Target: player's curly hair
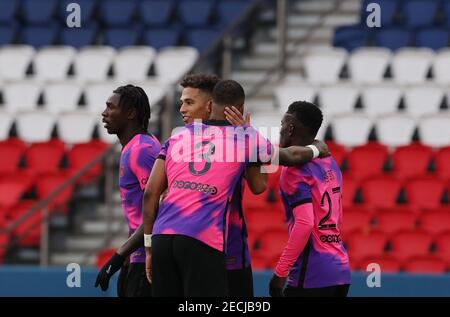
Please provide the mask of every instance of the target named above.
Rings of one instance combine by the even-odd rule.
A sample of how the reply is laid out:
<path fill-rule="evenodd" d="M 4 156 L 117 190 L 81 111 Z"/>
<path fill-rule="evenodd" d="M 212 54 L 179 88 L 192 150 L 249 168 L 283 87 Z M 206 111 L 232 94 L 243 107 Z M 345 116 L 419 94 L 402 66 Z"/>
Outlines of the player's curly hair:
<path fill-rule="evenodd" d="M 212 95 L 215 85 L 220 81 L 219 77 L 215 75 L 205 74 L 187 74 L 183 79 L 180 84 L 183 88 L 187 88 L 188 87 L 192 88 L 196 88 L 206 92 Z"/>
<path fill-rule="evenodd" d="M 245 101 L 245 93 L 243 87 L 237 82 L 233 80 L 223 80 L 216 84 L 213 93 L 213 99 L 214 103 L 220 106 L 242 106 Z"/>
<path fill-rule="evenodd" d="M 151 116 L 150 103 L 147 95 L 141 87 L 129 84 L 127 85 L 118 87 L 112 92 L 120 95 L 119 106 L 123 109 L 131 109 L 133 106 L 137 112 L 137 117 L 141 124 L 142 129 L 146 131 L 148 130 L 149 120 Z"/>
<path fill-rule="evenodd" d="M 317 133 L 321 126 L 323 119 L 323 115 L 321 110 L 314 104 L 310 102 L 304 101 L 296 101 L 291 104 L 286 112 L 292 115 L 300 122 L 306 127 L 308 127 L 311 133 L 311 135 L 315 137 Z"/>

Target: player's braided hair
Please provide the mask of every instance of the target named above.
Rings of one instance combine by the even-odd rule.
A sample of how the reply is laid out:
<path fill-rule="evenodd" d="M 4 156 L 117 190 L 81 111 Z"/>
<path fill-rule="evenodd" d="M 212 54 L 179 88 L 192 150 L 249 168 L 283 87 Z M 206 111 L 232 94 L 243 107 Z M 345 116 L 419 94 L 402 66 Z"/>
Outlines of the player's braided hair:
<path fill-rule="evenodd" d="M 300 122 L 306 127 L 308 127 L 311 133 L 311 135 L 316 136 L 318 131 L 319 130 L 323 120 L 323 115 L 321 110 L 314 104 L 310 102 L 304 101 L 296 101 L 291 104 L 286 112 L 292 115 Z"/>
<path fill-rule="evenodd" d="M 148 130 L 149 120 L 151 116 L 150 104 L 147 95 L 144 90 L 140 87 L 129 84 L 127 85 L 119 87 L 112 92 L 119 94 L 120 96 L 119 106 L 123 109 L 129 109 L 133 107 L 137 110 L 137 117 L 141 124 L 142 129 L 146 131 Z"/>

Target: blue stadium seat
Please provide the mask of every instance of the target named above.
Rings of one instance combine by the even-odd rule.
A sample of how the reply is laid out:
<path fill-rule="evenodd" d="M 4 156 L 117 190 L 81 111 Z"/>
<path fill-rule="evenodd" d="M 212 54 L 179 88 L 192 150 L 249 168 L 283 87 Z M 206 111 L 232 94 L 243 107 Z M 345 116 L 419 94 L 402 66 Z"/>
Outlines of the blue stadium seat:
<path fill-rule="evenodd" d="M 446 26 L 450 26 L 450 1 L 443 1 L 443 6 L 442 10 L 444 14 L 445 21 L 444 21 Z"/>
<path fill-rule="evenodd" d="M 21 12 L 26 23 L 27 24 L 46 24 L 52 19 L 57 7 L 57 0 L 22 0 Z"/>
<path fill-rule="evenodd" d="M 58 28 L 54 25 L 52 26 L 29 26 L 22 29 L 22 43 L 30 45 L 36 48 L 41 48 L 41 47 L 55 44 L 58 32 Z"/>
<path fill-rule="evenodd" d="M 172 27 L 170 28 L 156 29 L 152 28 L 145 31 L 143 38 L 144 44 L 151 46 L 156 49 L 159 49 L 170 46 L 175 46 L 179 44 L 180 34 L 180 30 L 176 27 Z"/>
<path fill-rule="evenodd" d="M 249 6 L 250 2 L 246 0 L 223 0 L 218 3 L 217 8 L 217 14 L 219 22 L 222 26 L 228 25 L 234 20 L 239 17 L 239 15 L 243 13 L 248 6 Z"/>
<path fill-rule="evenodd" d="M 141 22 L 146 25 L 161 26 L 167 25 L 169 22 L 174 10 L 175 4 L 173 0 L 146 0 L 139 3 L 139 10 L 140 18 Z"/>
<path fill-rule="evenodd" d="M 84 24 L 93 22 L 92 21 L 92 17 L 95 10 L 98 4 L 98 1 L 96 0 L 60 0 L 59 9 L 59 15 L 62 21 L 66 21 L 67 17 L 70 12 L 66 11 L 67 7 L 68 4 L 72 3 L 76 3 L 80 5 L 81 11 L 81 23 L 84 28 Z"/>
<path fill-rule="evenodd" d="M 136 5 L 136 0 L 102 0 L 100 3 L 100 13 L 101 19 L 106 25 L 111 26 L 124 26 L 131 23 L 133 17 L 135 13 Z"/>
<path fill-rule="evenodd" d="M 206 0 L 186 0 L 178 3 L 177 13 L 180 21 L 184 24 L 188 26 L 195 26 L 199 27 L 207 26 L 212 13 L 214 2 Z"/>
<path fill-rule="evenodd" d="M 0 46 L 3 45 L 10 44 L 13 42 L 15 35 L 15 29 L 10 26 L 0 26 Z"/>
<path fill-rule="evenodd" d="M 361 9 L 361 15 L 362 19 L 361 23 L 365 23 L 368 15 L 371 13 L 367 11 L 367 8 L 370 3 L 376 3 L 380 5 L 381 14 L 380 19 L 381 17 L 381 23 L 382 27 L 389 26 L 393 24 L 395 15 L 399 9 L 399 0 L 364 0 Z"/>
<path fill-rule="evenodd" d="M 9 24 L 13 22 L 15 18 L 15 14 L 18 6 L 18 1 L 14 0 L 11 0 L 7 1 L 0 1 L 0 24 Z"/>
<path fill-rule="evenodd" d="M 191 30 L 186 33 L 185 38 L 186 44 L 195 48 L 201 53 L 203 53 L 206 49 L 210 48 L 209 47 L 219 35 L 219 32 L 214 30 L 208 29 L 199 29 L 197 30 Z"/>
<path fill-rule="evenodd" d="M 370 34 L 369 36 L 369 31 L 362 26 L 358 25 L 353 25 L 351 26 L 346 26 L 340 27 L 335 30 L 333 41 L 333 45 L 339 47 L 345 48 L 346 50 L 351 51 L 355 49 L 360 47 L 367 46 L 369 40 Z"/>
<path fill-rule="evenodd" d="M 439 5 L 439 0 L 409 0 L 403 2 L 403 9 L 402 11 L 404 15 L 404 26 L 411 28 L 426 26 L 430 26 L 433 24 Z"/>
<path fill-rule="evenodd" d="M 103 43 L 104 45 L 108 45 L 116 48 L 120 48 L 126 46 L 136 45 L 140 37 L 140 32 L 134 28 L 108 28 L 103 33 L 104 38 Z"/>
<path fill-rule="evenodd" d="M 401 28 L 380 28 L 382 29 L 375 33 L 374 38 L 374 42 L 376 46 L 386 47 L 394 51 L 400 48 L 411 45 L 411 33 L 409 30 Z"/>
<path fill-rule="evenodd" d="M 60 33 L 60 43 L 63 45 L 68 45 L 78 49 L 82 47 L 90 45 L 95 44 L 95 41 L 98 29 L 96 25 L 83 25 L 83 23 L 81 28 L 63 28 Z"/>
<path fill-rule="evenodd" d="M 434 50 L 438 50 L 448 46 L 450 34 L 449 30 L 442 28 L 436 28 L 428 28 L 420 30 L 416 34 L 416 46 L 421 47 L 426 47 L 430 48 Z"/>

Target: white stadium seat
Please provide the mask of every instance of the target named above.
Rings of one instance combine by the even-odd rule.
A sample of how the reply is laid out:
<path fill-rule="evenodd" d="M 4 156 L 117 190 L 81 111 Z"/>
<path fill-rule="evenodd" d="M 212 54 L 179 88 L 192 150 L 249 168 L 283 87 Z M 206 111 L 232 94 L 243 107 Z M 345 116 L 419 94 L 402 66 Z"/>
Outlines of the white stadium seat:
<path fill-rule="evenodd" d="M 40 49 L 36 54 L 33 61 L 34 67 L 35 76 L 36 80 L 45 81 L 58 81 L 65 80 L 68 76 L 68 72 L 70 67 L 73 62 L 76 55 L 76 50 L 69 46 L 57 46 L 53 47 L 48 47 Z"/>
<path fill-rule="evenodd" d="M 0 111 L 0 141 L 8 139 L 10 130 L 12 125 L 14 121 L 14 116 L 12 113 L 1 110 Z"/>
<path fill-rule="evenodd" d="M 391 65 L 393 78 L 397 83 L 410 84 L 425 82 L 429 70 L 435 53 L 430 49 L 426 48 L 404 48 L 398 50 L 394 56 Z"/>
<path fill-rule="evenodd" d="M 383 84 L 371 85 L 366 87 L 361 90 L 361 95 L 363 106 L 363 110 L 369 117 L 373 118 L 380 115 L 392 113 L 397 112 L 399 107 L 400 102 L 402 98 L 402 86 L 396 85 L 392 83 L 381 83 Z"/>
<path fill-rule="evenodd" d="M 338 81 L 340 73 L 346 61 L 348 53 L 344 49 L 338 48 L 331 48 L 329 49 L 317 49 L 308 51 L 305 56 L 303 63 L 306 77 L 310 83 L 333 83 Z"/>
<path fill-rule="evenodd" d="M 143 46 L 135 46 L 133 47 L 126 47 L 121 49 L 119 53 L 115 56 L 114 61 L 114 69 L 115 77 L 117 81 L 141 81 L 145 80 L 148 76 L 147 75 L 151 65 L 152 65 L 156 56 L 156 52 L 154 48 Z"/>
<path fill-rule="evenodd" d="M 392 54 L 389 49 L 379 47 L 364 47 L 356 50 L 349 56 L 348 65 L 351 80 L 357 83 L 377 83 L 381 82 L 392 57 Z"/>
<path fill-rule="evenodd" d="M 446 84 L 450 84 L 450 48 L 445 48 L 438 51 L 432 63 L 432 70 L 434 78 L 434 79 L 437 83 Z"/>
<path fill-rule="evenodd" d="M 196 62 L 198 58 L 198 51 L 191 47 L 168 47 L 161 50 L 157 56 L 155 62 L 155 69 L 158 80 L 162 82 L 172 84 L 178 82 L 184 75 L 190 71 Z"/>
<path fill-rule="evenodd" d="M 102 81 L 107 79 L 109 69 L 110 69 L 112 62 L 116 52 L 112 47 L 106 46 L 91 46 L 83 48 L 79 51 L 75 59 L 74 65 L 75 71 L 75 75 L 78 81 L 84 82 L 93 81 Z"/>
<path fill-rule="evenodd" d="M 433 84 L 429 84 L 427 85 L 419 85 L 406 88 L 404 92 L 404 97 L 406 112 L 411 115 L 417 117 L 424 115 L 430 114 L 434 114 L 438 113 L 444 97 L 445 96 L 443 88 L 437 85 Z"/>
<path fill-rule="evenodd" d="M 92 138 L 93 132 L 96 125 L 99 117 L 89 112 L 80 111 L 71 112 L 63 113 L 58 116 L 57 129 L 59 138 L 65 142 L 65 143 L 72 144 L 89 142 Z"/>
<path fill-rule="evenodd" d="M 67 82 L 51 83 L 45 85 L 44 91 L 45 109 L 48 111 L 56 114 L 62 112 L 76 110 L 78 106 L 79 101 L 83 91 L 82 86 L 75 82 L 65 81 Z"/>
<path fill-rule="evenodd" d="M 35 51 L 33 47 L 26 45 L 8 45 L 0 48 L 0 80 L 21 80 L 25 78 L 27 70 L 30 64 L 35 53 Z"/>
<path fill-rule="evenodd" d="M 251 126 L 260 132 L 262 136 L 268 139 L 271 143 L 275 144 L 279 144 L 279 133 L 281 125 L 282 115 L 276 112 L 274 113 L 270 113 L 258 114 L 256 113 L 251 116 Z"/>
<path fill-rule="evenodd" d="M 331 123 L 334 140 L 338 143 L 348 147 L 352 147 L 366 144 L 368 141 L 369 135 L 372 128 L 372 122 L 366 115 L 360 114 L 351 113 L 349 114 L 344 114 L 334 117 Z"/>
<path fill-rule="evenodd" d="M 41 110 L 35 110 L 37 111 L 22 112 L 17 114 L 16 121 L 17 133 L 19 137 L 26 142 L 34 143 L 35 142 L 45 142 L 50 140 L 53 129 L 56 122 L 56 119 L 54 115 L 45 111 Z"/>
<path fill-rule="evenodd" d="M 103 82 L 90 84 L 85 86 L 85 94 L 86 108 L 90 111 L 94 113 L 99 113 L 103 112 L 106 107 L 106 102 L 109 96 L 113 95 L 113 91 L 120 85 L 116 82 L 112 81 L 105 81 Z"/>
<path fill-rule="evenodd" d="M 5 107 L 9 111 L 14 112 L 31 110 L 35 110 L 37 106 L 41 92 L 41 85 L 31 80 L 12 82 L 4 85 L 2 89 Z"/>
<path fill-rule="evenodd" d="M 421 119 L 418 125 L 419 129 L 419 134 L 421 142 L 427 145 L 434 147 L 445 147 L 450 146 L 450 114 L 443 114 L 428 116 Z"/>
<path fill-rule="evenodd" d="M 344 84 L 336 84 L 328 86 L 323 86 L 319 91 L 319 104 L 323 112 L 327 114 L 332 115 L 343 113 L 348 113 L 354 111 L 355 106 L 357 102 L 359 94 L 359 89 L 355 86 L 351 84 L 348 83 Z"/>
<path fill-rule="evenodd" d="M 377 136 L 379 142 L 388 146 L 394 147 L 407 145 L 412 142 L 412 138 L 416 127 L 416 121 L 413 117 L 400 113 L 395 114 L 380 116 L 377 120 L 375 124 Z"/>
<path fill-rule="evenodd" d="M 274 92 L 276 103 L 279 107 L 281 113 L 284 114 L 288 108 L 291 103 L 295 101 L 306 101 L 313 102 L 316 96 L 317 88 L 311 85 L 306 82 L 287 82 L 280 85 L 275 88 Z"/>

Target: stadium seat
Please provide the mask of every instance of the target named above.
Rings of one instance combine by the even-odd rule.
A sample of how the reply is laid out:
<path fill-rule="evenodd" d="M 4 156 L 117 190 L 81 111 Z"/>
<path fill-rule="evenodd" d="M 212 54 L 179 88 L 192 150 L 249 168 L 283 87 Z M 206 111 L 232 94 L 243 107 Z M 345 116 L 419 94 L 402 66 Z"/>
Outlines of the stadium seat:
<path fill-rule="evenodd" d="M 409 205 L 413 208 L 418 209 L 432 209 L 437 208 L 441 206 L 441 200 L 444 193 L 445 187 L 445 182 L 434 177 L 428 176 L 424 176 L 426 177 L 416 178 L 411 180 L 406 183 L 404 187 L 407 201 Z"/>
<path fill-rule="evenodd" d="M 370 209 L 391 208 L 395 206 L 397 202 L 400 192 L 401 187 L 401 183 L 396 179 L 392 177 L 388 176 L 380 176 L 372 178 L 365 181 L 361 184 L 363 200 L 366 207 Z M 372 175 L 375 176 L 376 174 Z"/>
<path fill-rule="evenodd" d="M 17 242 L 19 246 L 28 247 L 36 247 L 40 245 L 41 228 L 42 228 L 41 221 L 42 223 L 42 212 L 39 210 L 29 217 L 23 222 L 16 227 L 13 231 L 13 236 L 18 239 Z M 21 201 L 18 205 L 13 208 L 11 212 L 13 216 L 13 220 L 16 220 L 23 215 L 28 212 L 30 208 L 32 208 L 36 201 L 25 200 L 27 201 Z"/>
<path fill-rule="evenodd" d="M 403 12 L 404 24 L 409 28 L 414 28 L 431 25 L 433 24 L 438 7 L 439 4 L 438 1 L 431 0 L 409 0 L 411 1 L 402 2 L 403 6 L 402 11 Z"/>
<path fill-rule="evenodd" d="M 433 256 L 424 256 L 422 257 L 416 257 L 409 259 L 403 266 L 405 273 L 430 274 L 442 274 L 446 272 L 447 264 L 442 260 Z"/>
<path fill-rule="evenodd" d="M 397 112 L 402 98 L 402 88 L 401 88 L 390 83 L 385 82 L 381 84 L 372 85 L 362 88 L 361 93 L 361 97 L 364 108 L 363 109 L 364 113 L 368 115 L 369 117 L 374 118 L 381 115 L 389 114 Z"/>
<path fill-rule="evenodd" d="M 380 21 L 382 26 L 389 26 L 394 24 L 394 19 L 397 12 L 399 8 L 399 0 L 363 0 L 361 8 L 361 20 L 363 23 L 367 20 L 367 16 L 371 13 L 367 11 L 367 9 L 369 4 L 374 3 L 378 4 L 382 13 L 380 16 Z"/>
<path fill-rule="evenodd" d="M 123 47 L 136 45 L 141 37 L 140 30 L 135 28 L 125 27 L 115 27 L 113 28 L 109 28 L 103 32 L 103 44 L 109 46 L 113 47 L 117 49 Z"/>
<path fill-rule="evenodd" d="M 371 224 L 373 215 L 368 211 L 361 207 L 355 206 L 356 207 L 344 208 L 343 213 L 343 217 L 342 224 L 340 228 L 341 234 L 344 241 L 347 241 L 347 237 L 348 237 L 353 233 L 360 231 L 365 232 L 369 232 L 371 228 Z"/>
<path fill-rule="evenodd" d="M 19 137 L 26 142 L 34 143 L 35 142 L 45 142 L 50 140 L 53 129 L 56 122 L 55 116 L 51 114 L 44 111 L 31 111 L 25 112 L 19 114 L 16 120 L 17 133 Z"/>
<path fill-rule="evenodd" d="M 94 130 L 98 120 L 95 115 L 89 112 L 79 111 L 74 111 L 61 114 L 58 118 L 57 128 L 58 134 L 61 140 L 68 144 L 83 143 L 89 142 L 92 138 Z"/>
<path fill-rule="evenodd" d="M 50 140 L 52 141 L 31 144 L 26 150 L 25 156 L 26 166 L 27 171 L 31 174 L 40 174 L 57 173 L 60 169 L 60 165 L 65 153 L 64 145 L 61 141 L 57 140 Z"/>
<path fill-rule="evenodd" d="M 273 259 L 280 256 L 288 240 L 288 233 L 287 229 L 271 229 L 261 233 L 259 240 L 260 244 L 260 248 L 257 251 L 267 259 Z"/>
<path fill-rule="evenodd" d="M 444 89 L 434 84 L 429 84 L 425 85 L 418 85 L 409 87 L 404 90 L 404 98 L 406 110 L 407 113 L 415 117 L 423 116 L 429 114 L 435 114 L 439 113 L 442 102 L 444 98 Z"/>
<path fill-rule="evenodd" d="M 401 48 L 393 57 L 391 67 L 394 81 L 403 84 L 412 84 L 425 82 L 435 53 L 430 48 Z M 414 64 L 414 68 L 410 66 Z"/>
<path fill-rule="evenodd" d="M 13 142 L 11 138 L 10 140 L 0 142 L 0 153 L 3 153 L 0 156 L 0 174 L 14 174 L 18 172 L 19 166 L 20 161 L 25 151 L 25 147 L 24 143 L 18 140 Z"/>
<path fill-rule="evenodd" d="M 217 5 L 216 12 L 218 20 L 219 25 L 225 26 L 229 25 L 242 14 L 243 14 L 251 2 L 244 0 L 229 0 L 227 1 L 219 1 Z"/>
<path fill-rule="evenodd" d="M 56 174 L 43 175 L 38 178 L 36 182 L 36 192 L 39 199 L 43 199 L 47 197 L 60 187 L 69 179 L 69 175 L 62 173 Z M 74 187 L 72 184 L 53 199 L 49 205 L 50 210 L 52 211 L 56 210 L 65 213 L 68 211 L 67 204 L 71 198 Z"/>
<path fill-rule="evenodd" d="M 388 152 L 387 148 L 383 145 L 379 144 L 375 142 L 370 142 L 365 145 L 358 146 L 352 149 L 349 153 L 347 158 L 348 168 L 349 175 L 358 180 L 362 180 L 374 176 L 379 175 L 382 173 L 384 165 L 388 157 Z"/>
<path fill-rule="evenodd" d="M 277 211 L 270 207 L 274 204 L 265 203 L 265 209 L 260 209 L 257 211 L 254 209 L 245 209 L 248 230 L 253 234 L 259 239 L 264 231 L 269 230 L 276 229 L 285 230 L 287 233 L 287 226 L 285 223 L 285 218 L 284 214 L 279 210 Z"/>
<path fill-rule="evenodd" d="M 370 256 L 373 257 L 378 257 L 384 254 L 386 245 L 388 240 L 386 235 L 384 233 L 377 231 L 373 231 L 369 233 L 365 232 L 357 232 L 346 238 L 347 239 L 349 258 L 350 256 L 351 261 L 359 261 Z"/>
<path fill-rule="evenodd" d="M 0 24 L 0 46 L 12 44 L 14 42 L 16 35 L 16 30 L 14 27 L 8 26 L 1 26 Z"/>
<path fill-rule="evenodd" d="M 418 31 L 416 35 L 416 47 L 427 47 L 432 49 L 436 51 L 443 48 L 447 47 L 449 43 L 450 34 L 448 30 L 441 28 L 432 27 L 430 28 L 425 28 Z"/>
<path fill-rule="evenodd" d="M 398 273 L 401 269 L 401 264 L 398 260 L 391 256 L 385 255 L 373 255 L 375 256 L 370 256 L 363 259 L 359 262 L 359 269 L 362 271 L 367 271 L 367 269 L 368 265 L 374 263 L 379 265 L 382 272 L 387 273 Z"/>
<path fill-rule="evenodd" d="M 173 13 L 175 5 L 175 2 L 171 0 L 145 0 L 139 2 L 138 6 L 139 6 L 140 21 L 146 25 L 157 26 L 164 26 L 168 24 Z"/>
<path fill-rule="evenodd" d="M 393 168 L 393 172 L 397 178 L 401 179 L 405 179 L 424 175 L 427 173 L 428 167 L 433 156 L 433 150 L 429 147 L 416 142 L 409 145 L 398 147 L 395 150 L 392 156 Z"/>
<path fill-rule="evenodd" d="M 21 0 L 21 13 L 25 21 L 25 24 L 44 24 L 51 20 L 56 10 L 57 6 L 57 0 Z"/>
<path fill-rule="evenodd" d="M 220 33 L 218 31 L 208 28 L 205 29 L 195 29 L 188 31 L 185 35 L 185 41 L 187 45 L 192 47 L 199 51 L 200 53 L 204 53 L 208 50 L 210 46 L 214 44 Z"/>
<path fill-rule="evenodd" d="M 151 110 L 151 115 L 150 122 L 153 122 L 155 118 L 158 118 L 158 113 L 154 110 L 158 108 L 156 106 L 164 101 L 163 97 L 164 98 L 169 88 L 165 84 L 155 80 L 149 80 L 145 81 L 132 82 L 135 84 L 143 88 L 147 95 L 149 99 Z"/>
<path fill-rule="evenodd" d="M 103 267 L 116 252 L 116 249 L 114 248 L 107 248 L 109 249 L 104 249 L 97 253 L 96 260 L 96 267 L 99 269 Z"/>
<path fill-rule="evenodd" d="M 438 209 L 440 208 L 432 210 L 428 210 L 420 215 L 419 221 L 421 230 L 429 233 L 430 234 L 435 236 L 450 230 L 450 210 L 442 208 Z"/>
<path fill-rule="evenodd" d="M 73 173 L 78 171 L 105 151 L 108 145 L 101 141 L 97 141 L 93 140 L 92 142 L 81 144 L 75 144 L 67 154 L 68 160 L 68 167 Z M 83 184 L 90 182 L 100 175 L 102 171 L 102 164 L 100 163 L 93 167 L 90 171 L 81 178 L 79 182 Z"/>
<path fill-rule="evenodd" d="M 342 200 L 343 198 L 342 203 L 344 210 L 347 208 L 352 207 L 354 204 L 356 194 L 359 187 L 359 182 L 358 182 L 345 174 L 344 175 L 343 179 Z"/>
<path fill-rule="evenodd" d="M 366 144 L 368 141 L 369 135 L 372 128 L 372 121 L 366 116 L 362 114 L 353 114 L 349 114 L 336 116 L 333 120 L 331 124 L 334 141 L 345 146 L 351 147 Z"/>
<path fill-rule="evenodd" d="M 383 81 L 383 78 L 392 57 L 391 53 L 387 48 L 366 47 L 355 50 L 349 57 L 348 63 L 349 73 L 352 81 L 356 83 L 378 83 Z"/>
<path fill-rule="evenodd" d="M 258 253 L 258 252 L 255 251 L 251 253 L 251 263 L 252 269 L 256 271 L 265 270 L 270 268 L 268 264 L 268 262 L 266 258 Z"/>
<path fill-rule="evenodd" d="M 333 46 L 340 47 L 345 49 L 350 52 L 354 50 L 359 48 L 364 47 L 368 44 L 369 40 L 369 32 L 364 28 L 359 25 L 353 25 L 349 26 L 342 26 L 335 28 L 333 39 Z"/>
<path fill-rule="evenodd" d="M 393 210 L 384 210 L 377 213 L 375 217 L 376 221 L 376 229 L 381 231 L 389 235 L 394 235 L 399 232 L 402 231 L 412 230 L 416 229 L 417 221 L 417 217 L 415 213 L 406 212 L 402 211 L 397 211 Z"/>
<path fill-rule="evenodd" d="M 77 110 L 78 104 L 80 99 L 82 95 L 82 87 L 78 83 L 69 81 L 65 81 L 63 82 L 59 82 L 49 83 L 44 86 L 44 90 L 45 110 L 52 113 L 57 114 L 68 111 L 73 111 Z"/>
<path fill-rule="evenodd" d="M 16 112 L 30 110 L 35 110 L 37 106 L 39 98 L 41 94 L 41 85 L 31 80 L 25 81 L 17 81 L 6 84 L 3 87 L 3 95 L 5 107 L 9 112 Z"/>
<path fill-rule="evenodd" d="M 405 231 L 398 233 L 391 237 L 391 249 L 389 253 L 391 255 L 400 261 L 404 261 L 412 257 L 421 256 L 425 256 L 430 254 L 430 249 L 432 241 L 432 237 L 428 234 L 424 232 L 416 230 L 411 231 Z"/>
<path fill-rule="evenodd" d="M 34 57 L 33 63 L 34 67 L 35 77 L 37 80 L 44 81 L 53 81 L 64 80 L 67 78 L 69 69 L 75 57 L 76 53 L 75 49 L 71 47 L 67 46 L 57 46 L 55 47 L 50 47 L 44 48 L 39 50 Z"/>
<path fill-rule="evenodd" d="M 112 63 L 114 57 L 116 53 L 112 47 L 104 46 L 92 46 L 90 47 L 86 47 L 80 50 L 77 55 L 74 63 L 75 73 L 76 79 L 81 82 L 94 81 L 103 81 L 107 79 L 109 69 Z"/>
<path fill-rule="evenodd" d="M 432 62 L 432 71 L 434 79 L 437 83 L 444 84 L 450 84 L 450 48 L 445 48 L 440 50 L 436 53 L 435 57 Z"/>
<path fill-rule="evenodd" d="M 72 46 L 76 49 L 80 49 L 86 46 L 94 45 L 97 33 L 97 26 L 92 24 L 90 25 L 83 24 L 83 28 L 63 28 L 60 33 L 60 41 L 62 45 Z"/>
<path fill-rule="evenodd" d="M 152 47 L 159 50 L 169 47 L 177 46 L 180 41 L 180 30 L 176 27 L 169 27 L 167 28 L 150 28 L 145 31 L 143 35 L 143 40 L 144 44 Z"/>
<path fill-rule="evenodd" d="M 18 0 L 12 0 L 8 1 L 4 1 L 0 2 L 0 25 L 11 24 L 14 22 L 16 13 L 18 8 L 19 2 Z"/>
<path fill-rule="evenodd" d="M 177 82 L 193 67 L 197 60 L 199 54 L 194 48 L 188 47 L 170 47 L 164 49 L 160 51 L 155 61 L 155 70 L 159 80 L 166 83 L 173 83 Z"/>
<path fill-rule="evenodd" d="M 345 147 L 332 141 L 326 141 L 326 143 L 333 158 L 339 166 L 342 166 L 345 158 L 346 158 L 347 154 Z"/>
<path fill-rule="evenodd" d="M 80 7 L 81 23 L 82 27 L 77 29 L 81 30 L 85 28 L 86 24 L 89 24 L 90 21 L 92 21 L 95 10 L 96 11 L 99 1 L 97 0 L 77 0 L 76 2 Z M 70 13 L 67 8 L 70 3 L 74 3 L 74 0 L 59 0 L 59 17 L 65 21 Z"/>
<path fill-rule="evenodd" d="M 355 86 L 351 84 L 333 84 L 335 85 L 326 86 L 322 87 L 319 91 L 319 105 L 322 110 L 324 114 L 331 116 L 337 114 L 348 113 L 353 112 L 359 96 L 359 89 Z"/>
<path fill-rule="evenodd" d="M 285 82 L 276 87 L 275 86 L 274 95 L 276 104 L 280 107 L 280 113 L 284 114 L 288 108 L 291 103 L 295 101 L 302 100 L 313 102 L 317 93 L 317 88 L 305 82 Z"/>
<path fill-rule="evenodd" d="M 450 164 L 447 163 L 450 162 L 450 147 L 444 147 L 439 150 L 436 154 L 434 159 L 436 170 L 435 172 L 437 176 L 441 178 L 446 180 L 450 180 Z"/>
<path fill-rule="evenodd" d="M 375 124 L 376 132 L 378 141 L 383 144 L 387 146 L 393 147 L 404 146 L 410 144 L 412 140 L 416 126 L 416 119 L 407 115 L 398 113 L 399 114 L 395 114 L 379 116 Z"/>
<path fill-rule="evenodd" d="M 441 259 L 445 260 L 448 265 L 450 265 L 450 231 L 448 231 L 444 233 L 435 238 L 436 250 L 436 254 L 438 254 Z"/>
<path fill-rule="evenodd" d="M 115 56 L 114 61 L 114 71 L 116 80 L 125 82 L 128 81 L 142 81 L 146 79 L 151 66 L 156 58 L 156 52 L 153 48 L 144 46 L 135 46 L 133 47 L 125 47 Z"/>
<path fill-rule="evenodd" d="M 0 207 L 7 209 L 12 207 L 18 203 L 22 196 L 30 187 L 30 181 L 27 179 L 15 178 L 17 179 L 4 179 L 0 181 Z"/>
<path fill-rule="evenodd" d="M 12 113 L 0 110 L 0 141 L 3 141 L 9 138 L 10 131 L 13 123 L 14 121 L 14 117 Z"/>
<path fill-rule="evenodd" d="M 396 51 L 401 48 L 409 46 L 411 42 L 411 33 L 408 29 L 396 27 L 386 27 L 381 29 L 375 33 L 374 38 L 374 42 L 375 46 L 388 48 L 392 51 Z"/>
<path fill-rule="evenodd" d="M 197 0 L 185 0 L 178 3 L 177 9 L 177 15 L 180 20 L 185 26 L 190 27 L 207 27 L 208 23 L 211 16 L 214 3 L 213 1 Z M 192 14 L 193 11 L 196 14 Z"/>
<path fill-rule="evenodd" d="M 11 80 L 17 81 L 25 78 L 27 70 L 30 64 L 35 53 L 35 51 L 33 47 L 26 45 L 7 45 L 0 48 L 0 79 L 5 80 Z"/>
<path fill-rule="evenodd" d="M 132 0 L 103 0 L 99 2 L 100 6 L 100 10 L 99 11 L 102 22 L 106 24 L 108 27 L 113 26 L 125 26 L 130 25 L 136 9 L 136 1 Z"/>
<path fill-rule="evenodd" d="M 307 52 L 303 60 L 306 77 L 310 83 L 317 83 L 321 84 L 326 83 L 335 83 L 337 82 L 341 71 L 347 59 L 347 53 L 344 49 L 338 48 L 334 48 L 332 49 L 323 49 L 311 50 Z"/>
<path fill-rule="evenodd" d="M 444 147 L 450 145 L 450 115 L 438 114 L 434 115 L 427 116 L 421 119 L 418 124 L 419 134 L 421 142 L 428 146 L 435 147 Z"/>
<path fill-rule="evenodd" d="M 53 25 L 49 26 L 27 26 L 22 28 L 21 38 L 23 43 L 35 47 L 36 49 L 56 44 L 57 34 L 58 36 L 59 29 L 57 25 Z"/>
<path fill-rule="evenodd" d="M 119 87 L 118 83 L 114 81 L 103 81 L 96 83 L 90 84 L 85 87 L 85 96 L 86 108 L 90 111 L 95 114 L 99 114 L 105 110 L 106 106 L 106 102 L 108 98 L 112 95 L 114 90 Z"/>

